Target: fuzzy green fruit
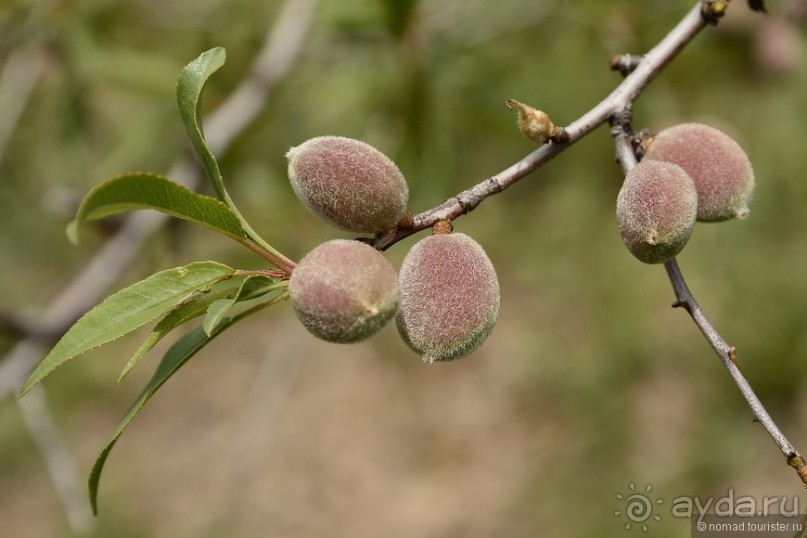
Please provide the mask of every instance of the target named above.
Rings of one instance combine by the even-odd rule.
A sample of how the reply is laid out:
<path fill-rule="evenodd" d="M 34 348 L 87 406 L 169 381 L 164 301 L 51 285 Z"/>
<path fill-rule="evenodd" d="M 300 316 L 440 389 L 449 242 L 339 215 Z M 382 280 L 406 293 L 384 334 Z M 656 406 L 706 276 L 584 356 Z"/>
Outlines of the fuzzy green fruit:
<path fill-rule="evenodd" d="M 360 233 L 378 233 L 394 227 L 404 215 L 408 199 L 408 188 L 404 177 L 393 161 L 369 144 L 349 138 L 333 136 L 324 136 L 311 139 L 296 147 L 291 148 L 287 153 L 289 178 L 293 189 L 305 206 L 324 221 L 344 230 Z"/>
<path fill-rule="evenodd" d="M 396 270 L 381 253 L 368 245 L 357 241 L 337 239 L 326 242 L 313 249 L 295 267 L 289 280 L 289 292 L 292 304 L 298 317 L 309 332 L 326 341 L 338 343 L 351 343 L 365 339 L 380 330 L 395 314 L 398 303 L 398 284 Z"/>
<path fill-rule="evenodd" d="M 748 206 L 752 198 L 755 182 L 752 166 L 744 150 L 731 138 L 720 130 L 699 123 L 685 123 L 663 130 L 655 136 L 644 155 L 646 159 L 660 160 L 676 164 L 684 169 L 694 181 L 698 195 L 697 221 L 714 222 L 735 218 L 746 218 L 749 212 Z"/>
<path fill-rule="evenodd" d="M 623 241 L 633 255 L 641 261 L 647 263 L 663 263 L 680 253 L 686 244 L 693 230 L 696 219 L 698 199 L 694 182 L 684 169 L 672 163 L 645 159 L 630 170 L 619 193 L 617 201 L 617 220 Z"/>
<path fill-rule="evenodd" d="M 440 233 L 425 238 L 413 246 L 403 261 L 400 272 L 401 305 L 395 322 L 404 341 L 427 362 L 444 361 L 461 358 L 478 348 L 491 332 L 499 315 L 500 291 L 494 267 L 481 246 L 469 236 L 460 233 L 444 234 Z"/>

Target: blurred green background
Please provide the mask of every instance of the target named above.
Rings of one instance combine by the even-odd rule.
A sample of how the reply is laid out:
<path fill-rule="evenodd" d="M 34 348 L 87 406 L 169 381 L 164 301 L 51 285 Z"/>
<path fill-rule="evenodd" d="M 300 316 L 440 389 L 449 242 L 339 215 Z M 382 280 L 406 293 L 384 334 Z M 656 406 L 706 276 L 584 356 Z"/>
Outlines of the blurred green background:
<path fill-rule="evenodd" d="M 485 246 L 497 269 L 503 293 L 500 322 L 484 347 L 464 361 L 426 367 L 401 343 L 392 325 L 364 344 L 343 347 L 316 341 L 297 324 L 288 303 L 264 312 L 217 339 L 163 388 L 123 437 L 110 458 L 101 485 L 101 513 L 90 536 L 253 537 L 444 537 L 626 536 L 624 504 L 615 496 L 651 486 L 661 520 L 647 522 L 653 536 L 689 536 L 689 521 L 670 516 L 670 500 L 676 496 L 774 495 L 807 497 L 798 479 L 752 416 L 720 363 L 684 312 L 669 307 L 674 298 L 663 267 L 639 264 L 623 247 L 615 225 L 614 206 L 621 179 L 608 129 L 600 128 L 552 162 L 454 223 Z M 316 220 L 298 203 L 286 179 L 284 152 L 315 135 L 335 134 L 364 139 L 394 158 L 411 183 L 410 210 L 420 212 L 512 164 L 535 148 L 519 133 L 503 102 L 513 97 L 547 111 L 559 125 L 571 122 L 609 93 L 622 79 L 606 67 L 611 54 L 646 51 L 690 9 L 693 1 L 529 2 L 521 0 L 322 0 L 298 63 L 270 97 L 269 106 L 219 159 L 232 195 L 254 227 L 294 260 L 325 239 L 348 236 Z M 204 103 L 211 110 L 243 80 L 281 6 L 277 0 L 73 1 L 0 0 L 0 67 L 21 50 L 46 64 L 0 157 L 0 272 L 0 312 L 36 317 L 97 250 L 110 230 L 101 223 L 75 248 L 63 236 L 77 199 L 109 175 L 134 170 L 164 172 L 188 147 L 175 106 L 174 87 L 179 68 L 211 46 L 226 46 L 229 62 L 209 82 Z M 748 221 L 699 226 L 679 260 L 691 288 L 713 322 L 738 350 L 740 366 L 793 444 L 807 451 L 807 276 L 807 65 L 803 1 L 769 1 L 771 16 L 754 15 L 743 2 L 733 3 L 724 22 L 703 32 L 636 102 L 635 126 L 657 129 L 679 121 L 700 121 L 723 127 L 748 149 L 759 184 Z M 159 350 L 118 386 L 116 374 L 139 343 L 141 332 L 72 362 L 45 382 L 58 423 L 83 474 L 158 362 Z M 73 536 L 42 462 L 11 398 L 0 402 L 0 535 L 28 537 Z M 244 268 L 260 266 L 253 254 L 207 231 L 179 222 L 156 236 L 117 285 L 123 286 L 158 270 L 205 258 Z M 420 235 L 397 244 L 387 253 L 396 266 Z M 0 331 L 0 353 L 9 350 L 17 338 Z"/>

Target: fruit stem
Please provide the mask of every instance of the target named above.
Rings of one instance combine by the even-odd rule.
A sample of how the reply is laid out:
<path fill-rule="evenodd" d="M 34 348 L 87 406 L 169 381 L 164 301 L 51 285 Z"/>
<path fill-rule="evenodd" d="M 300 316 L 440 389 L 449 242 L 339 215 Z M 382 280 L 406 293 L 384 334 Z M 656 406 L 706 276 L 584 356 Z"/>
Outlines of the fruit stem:
<path fill-rule="evenodd" d="M 450 234 L 453 230 L 453 226 L 449 220 L 440 220 L 433 225 L 432 230 L 432 235 L 445 234 Z"/>

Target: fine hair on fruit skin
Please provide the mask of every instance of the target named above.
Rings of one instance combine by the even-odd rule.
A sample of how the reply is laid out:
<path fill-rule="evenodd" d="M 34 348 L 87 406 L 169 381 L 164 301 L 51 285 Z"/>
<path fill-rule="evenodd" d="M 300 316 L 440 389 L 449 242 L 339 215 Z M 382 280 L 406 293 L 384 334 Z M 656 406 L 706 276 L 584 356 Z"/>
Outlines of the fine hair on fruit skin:
<path fill-rule="evenodd" d="M 671 162 L 681 167 L 693 178 L 698 194 L 698 205 L 697 220 L 705 222 L 717 222 L 735 218 L 743 219 L 747 217 L 755 185 L 753 168 L 745 151 L 730 137 L 716 128 L 698 123 L 684 123 L 667 128 L 655 135 L 645 153 L 645 158 Z"/>
<path fill-rule="evenodd" d="M 404 176 L 392 160 L 371 145 L 358 140 L 337 136 L 321 136 L 310 139 L 298 146 L 292 148 L 287 152 L 289 178 L 292 188 L 306 207 L 321 219 L 338 228 L 357 233 L 378 233 L 393 228 L 404 216 L 408 200 L 408 187 Z"/>
<path fill-rule="evenodd" d="M 645 263 L 663 263 L 680 253 L 691 236 L 696 219 L 698 199 L 694 182 L 684 169 L 674 164 L 645 158 L 628 172 L 617 199 L 617 220 L 622 239 L 629 250 L 636 258 Z"/>
<path fill-rule="evenodd" d="M 403 340 L 427 362 L 454 360 L 465 356 L 478 348 L 491 332 L 498 318 L 500 301 L 500 291 L 495 269 L 481 246 L 473 239 L 463 233 L 436 233 L 415 244 L 404 259 L 400 271 L 401 304 L 396 319 L 396 325 Z"/>
<path fill-rule="evenodd" d="M 309 332 L 321 339 L 336 343 L 351 343 L 365 339 L 380 330 L 396 313 L 399 293 L 397 274 L 394 268 L 382 254 L 368 245 L 355 240 L 335 239 L 321 244 L 308 253 L 295 267 L 289 280 L 289 292 L 291 301 L 297 316 Z"/>

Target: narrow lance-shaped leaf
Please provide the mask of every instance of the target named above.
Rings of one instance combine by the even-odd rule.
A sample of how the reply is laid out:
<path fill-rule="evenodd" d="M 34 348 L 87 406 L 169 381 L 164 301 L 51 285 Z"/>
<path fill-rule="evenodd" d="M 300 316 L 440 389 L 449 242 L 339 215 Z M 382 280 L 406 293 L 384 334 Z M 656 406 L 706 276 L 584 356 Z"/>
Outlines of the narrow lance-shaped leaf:
<path fill-rule="evenodd" d="M 238 220 L 247 237 L 266 253 L 271 261 L 280 260 L 279 266 L 292 265 L 285 257 L 256 233 L 240 213 L 226 190 L 219 166 L 214 155 L 206 143 L 202 126 L 200 101 L 203 88 L 208 78 L 224 64 L 226 56 L 225 50 L 219 46 L 203 53 L 183 68 L 179 76 L 177 86 L 177 99 L 180 115 L 195 150 L 201 159 L 203 166 L 213 185 L 220 200 L 226 204 Z"/>
<path fill-rule="evenodd" d="M 207 315 L 203 323 L 203 328 L 208 335 L 212 333 L 218 326 L 226 320 L 226 316 L 230 314 L 235 305 L 241 302 L 258 298 L 273 290 L 281 286 L 285 287 L 287 283 L 279 284 L 274 279 L 260 275 L 254 275 L 245 279 L 238 291 L 233 297 L 220 299 L 213 302 L 209 306 Z"/>
<path fill-rule="evenodd" d="M 201 159 L 205 170 L 212 182 L 217 193 L 222 200 L 227 201 L 229 198 L 224 187 L 219 167 L 215 157 L 208 147 L 204 137 L 200 112 L 200 102 L 201 94 L 207 79 L 225 63 L 226 55 L 225 49 L 221 47 L 216 47 L 203 53 L 183 68 L 180 73 L 177 85 L 177 99 L 180 115 L 195 150 Z"/>
<path fill-rule="evenodd" d="M 149 351 L 171 331 L 181 325 L 206 313 L 211 304 L 217 301 L 233 297 L 237 291 L 237 287 L 203 293 L 196 293 L 175 307 L 162 318 L 154 327 L 124 367 L 119 375 L 118 382 L 122 380 Z"/>
<path fill-rule="evenodd" d="M 229 318 L 219 324 L 209 336 L 201 326 L 184 335 L 172 345 L 163 358 L 155 373 L 137 399 L 119 423 L 100 453 L 93 467 L 88 481 L 90 501 L 93 513 L 97 514 L 98 487 L 102 471 L 109 454 L 119 438 L 131 422 L 157 390 L 191 358 L 217 336 L 228 328 L 246 317 L 287 298 L 288 294 L 282 294 L 276 297 Z"/>
<path fill-rule="evenodd" d="M 97 515 L 97 499 L 100 477 L 107 457 L 122 433 L 147 402 L 166 381 L 182 366 L 216 336 L 230 325 L 223 325 L 209 337 L 200 326 L 184 335 L 169 349 L 149 382 L 138 398 L 120 422 L 100 453 L 94 465 L 89 478 L 89 495 L 93 513 Z"/>
<path fill-rule="evenodd" d="M 235 272 L 232 268 L 213 262 L 196 262 L 185 266 L 158 272 L 143 280 L 111 295 L 79 319 L 68 331 L 40 363 L 24 384 L 21 395 L 27 392 L 57 367 L 80 354 L 116 339 L 167 312 L 188 295 L 232 276 Z"/>
<path fill-rule="evenodd" d="M 78 229 L 84 220 L 97 219 L 123 212 L 144 209 L 153 209 L 180 218 L 201 224 L 232 238 L 240 242 L 245 240 L 246 234 L 237 218 L 226 204 L 216 199 L 199 194 L 162 176 L 149 173 L 131 173 L 112 178 L 94 187 L 83 200 L 79 208 L 75 219 L 68 228 L 68 236 L 72 242 L 78 243 Z"/>

